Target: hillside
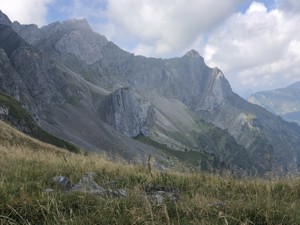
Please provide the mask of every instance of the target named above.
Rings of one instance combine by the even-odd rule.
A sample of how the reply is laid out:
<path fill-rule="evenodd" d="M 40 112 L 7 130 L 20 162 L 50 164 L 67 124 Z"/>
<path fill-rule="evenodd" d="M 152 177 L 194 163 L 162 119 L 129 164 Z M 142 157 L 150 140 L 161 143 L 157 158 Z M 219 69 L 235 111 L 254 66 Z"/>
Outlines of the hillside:
<path fill-rule="evenodd" d="M 300 126 L 300 82 L 296 82 L 288 87 L 274 90 L 266 91 L 259 92 L 249 96 L 248 101 L 266 108 L 267 109 L 277 115 L 279 115 L 288 121 L 297 122 Z"/>
<path fill-rule="evenodd" d="M 22 107 L 21 103 L 17 101 L 8 95 L 5 94 L 0 91 L 0 119 L 4 120 L 8 122 L 21 131 L 29 135 L 42 141 L 68 150 L 74 152 L 79 152 L 79 148 L 74 145 L 51 134 L 42 129 L 27 111 L 27 110 Z"/>
<path fill-rule="evenodd" d="M 226 173 L 221 175 L 211 175 L 203 173 L 171 173 L 152 170 L 153 177 L 149 175 L 148 167 L 142 164 L 136 166 L 108 161 L 100 155 L 83 155 L 71 153 L 33 139 L 16 130 L 0 120 L 0 170 L 1 174 L 0 183 L 0 224 L 139 224 L 298 224 L 300 218 L 298 210 L 300 206 L 299 197 L 300 181 L 296 178 L 280 179 L 270 175 L 270 180 L 264 180 L 249 178 L 236 179 Z M 92 171 L 97 174 L 95 180 L 104 187 L 113 183 L 115 188 L 123 188 L 128 193 L 128 197 L 104 197 L 76 192 L 65 192 L 56 188 L 54 192 L 46 194 L 45 189 L 53 186 L 51 179 L 55 176 L 60 175 L 66 176 L 76 182 L 86 173 Z M 145 194 L 146 187 L 154 186 L 180 188 L 178 201 L 167 199 L 160 203 L 152 197 Z"/>

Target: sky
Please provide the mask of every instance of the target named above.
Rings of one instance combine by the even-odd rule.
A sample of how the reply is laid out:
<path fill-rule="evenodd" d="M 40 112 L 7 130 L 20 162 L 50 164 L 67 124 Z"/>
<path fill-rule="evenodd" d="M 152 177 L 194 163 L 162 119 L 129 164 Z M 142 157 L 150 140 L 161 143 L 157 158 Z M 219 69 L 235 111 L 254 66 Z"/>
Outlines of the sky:
<path fill-rule="evenodd" d="M 244 97 L 253 92 L 284 87 L 292 83 L 300 80 L 300 0 L 201 0 L 0 0 L 0 8 L 11 20 L 26 24 L 32 23 L 42 26 L 57 21 L 78 18 L 87 18 L 92 28 L 97 32 L 102 34 L 122 48 L 137 55 L 163 58 L 180 57 L 193 48 L 197 50 L 208 66 L 220 68 L 231 85 L 233 90 Z"/>

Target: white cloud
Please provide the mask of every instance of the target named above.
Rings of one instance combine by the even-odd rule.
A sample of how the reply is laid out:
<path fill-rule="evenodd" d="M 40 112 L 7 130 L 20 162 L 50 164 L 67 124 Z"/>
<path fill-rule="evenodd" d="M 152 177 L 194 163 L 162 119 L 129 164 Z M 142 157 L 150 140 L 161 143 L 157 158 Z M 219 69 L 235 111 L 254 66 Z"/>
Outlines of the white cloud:
<path fill-rule="evenodd" d="M 213 59 L 218 50 L 217 46 L 213 46 L 208 44 L 205 47 L 204 51 L 204 55 L 203 55 L 206 61 L 211 62 Z"/>
<path fill-rule="evenodd" d="M 46 18 L 47 12 L 47 4 L 48 4 L 54 1 L 55 0 L 0 0 L 0 9 L 13 21 L 19 21 L 20 23 L 27 24 L 34 23 L 40 26 L 45 25 L 46 21 L 45 16 Z"/>
<path fill-rule="evenodd" d="M 147 55 L 151 55 L 151 54 L 154 50 L 154 48 L 153 47 L 141 44 L 139 44 L 135 47 L 134 52 L 137 55 L 143 55 L 143 56 Z"/>
<path fill-rule="evenodd" d="M 107 16 L 105 11 L 104 10 L 104 6 L 106 5 L 107 1 L 108 0 L 69 0 L 71 1 L 67 4 L 63 5 L 62 9 L 61 7 L 61 12 L 64 13 L 68 14 L 70 18 L 74 19 L 75 18 L 95 18 L 101 20 L 101 18 L 103 18 Z M 62 2 L 62 5 L 64 0 L 57 0 Z"/>
<path fill-rule="evenodd" d="M 109 0 L 106 11 L 109 20 L 114 29 L 117 33 L 108 35 L 117 41 L 120 39 L 130 42 L 133 37 L 140 43 L 133 50 L 134 52 L 150 56 L 170 56 L 183 53 L 182 52 L 187 46 L 196 41 L 198 34 L 206 32 L 230 15 L 235 9 L 237 3 L 244 1 L 242 0 L 223 0 L 221 5 L 215 1 L 199 0 L 190 1 L 180 0 L 154 0 L 150 1 L 146 0 Z"/>
<path fill-rule="evenodd" d="M 265 5 L 261 3 L 257 2 L 253 2 L 248 9 L 247 12 L 248 13 L 250 14 L 251 13 L 261 12 L 266 13 L 267 11 L 267 9 Z"/>
<path fill-rule="evenodd" d="M 266 7 L 261 3 L 253 2 L 245 13 L 236 13 L 221 26 L 212 32 L 209 37 L 206 46 L 203 51 L 207 63 L 211 66 L 217 66 L 222 69 L 225 75 L 230 81 L 235 91 L 242 93 L 248 89 L 259 90 L 281 87 L 287 85 L 296 80 L 300 80 L 300 32 L 298 28 L 300 21 L 300 16 L 296 15 L 292 16 L 281 10 L 275 9 L 268 11 Z"/>

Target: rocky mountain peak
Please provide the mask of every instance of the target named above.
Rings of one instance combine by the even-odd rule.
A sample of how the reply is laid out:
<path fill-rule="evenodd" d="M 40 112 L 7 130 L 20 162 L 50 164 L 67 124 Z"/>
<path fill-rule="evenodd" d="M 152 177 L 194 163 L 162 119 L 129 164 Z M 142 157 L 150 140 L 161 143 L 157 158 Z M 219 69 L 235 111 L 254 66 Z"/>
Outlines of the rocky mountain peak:
<path fill-rule="evenodd" d="M 53 32 L 64 30 L 91 30 L 91 28 L 89 24 L 88 23 L 87 19 L 83 18 L 84 19 L 72 19 L 60 22 L 55 22 L 43 27 L 42 26 L 42 30 L 45 30 Z"/>
<path fill-rule="evenodd" d="M 10 20 L 7 16 L 8 15 L 4 14 L 0 9 L 0 24 L 6 25 L 10 26 L 11 25 L 11 21 Z"/>
<path fill-rule="evenodd" d="M 213 73 L 215 78 L 218 79 L 225 78 L 223 72 L 218 68 L 217 67 L 213 68 L 214 72 Z"/>
<path fill-rule="evenodd" d="M 40 39 L 43 35 L 41 31 L 40 30 L 37 25 L 33 24 L 23 25 L 16 21 L 14 21 L 12 25 L 12 28 L 25 40 L 29 43 L 31 44 Z"/>
<path fill-rule="evenodd" d="M 85 29 L 91 30 L 91 28 L 86 18 L 81 18 L 83 19 L 73 19 L 64 21 L 60 24 L 62 24 L 64 28 L 74 29 L 87 30 Z"/>
<path fill-rule="evenodd" d="M 199 52 L 193 49 L 189 51 L 182 57 L 182 58 L 190 62 L 195 62 L 199 65 L 201 65 L 205 67 L 206 67 L 206 65 L 204 61 L 204 59 L 199 53 Z"/>
<path fill-rule="evenodd" d="M 35 32 L 29 32 L 32 37 L 26 34 L 25 31 L 19 32 L 24 39 L 30 43 L 38 43 L 42 48 L 47 49 L 52 48 L 49 46 L 54 46 L 55 50 L 63 56 L 69 55 L 73 55 L 77 57 L 88 65 L 93 64 L 103 58 L 102 49 L 108 42 L 108 41 L 104 36 L 94 32 L 91 28 L 86 19 L 74 19 L 61 22 L 55 22 L 39 29 Z M 30 31 L 29 28 L 25 30 Z"/>
<path fill-rule="evenodd" d="M 195 50 L 193 49 L 189 51 L 183 56 L 185 57 L 198 58 L 202 58 L 198 52 Z"/>

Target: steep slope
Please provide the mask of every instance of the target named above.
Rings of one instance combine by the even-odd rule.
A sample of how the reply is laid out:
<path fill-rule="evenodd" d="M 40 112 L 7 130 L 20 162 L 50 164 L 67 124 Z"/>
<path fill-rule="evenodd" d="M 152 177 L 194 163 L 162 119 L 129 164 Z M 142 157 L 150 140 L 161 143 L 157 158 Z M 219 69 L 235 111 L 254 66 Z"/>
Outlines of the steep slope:
<path fill-rule="evenodd" d="M 39 140 L 56 146 L 62 148 L 66 149 L 73 152 L 79 152 L 79 148 L 72 144 L 68 143 L 68 142 L 50 134 L 39 127 L 38 125 L 27 111 L 22 107 L 21 103 L 17 101 L 11 97 L 0 92 L 0 119 L 7 122 L 15 127 L 19 130 Z"/>
<path fill-rule="evenodd" d="M 113 155 L 120 154 L 129 157 L 134 157 L 145 152 L 151 153 L 153 148 L 145 146 L 117 133 L 109 126 L 100 120 L 95 120 L 98 116 L 92 101 L 92 91 L 98 97 L 103 96 L 103 90 L 87 82 L 75 73 L 67 68 L 56 60 L 42 52 L 32 47 L 17 34 L 10 26 L 0 25 L 0 36 L 1 60 L 0 71 L 1 89 L 23 103 L 26 108 L 36 117 L 43 128 L 50 132 L 81 146 L 93 151 L 103 151 L 103 149 L 110 149 Z"/>
<path fill-rule="evenodd" d="M 300 82 L 297 82 L 287 87 L 269 91 L 265 91 L 256 93 L 250 96 L 248 99 L 249 102 L 259 105 L 267 109 L 271 112 L 278 115 L 282 116 L 286 120 L 295 122 L 300 124 Z"/>
<path fill-rule="evenodd" d="M 199 162 L 205 158 L 203 155 L 222 164 L 228 164 L 232 167 L 254 169 L 260 172 L 276 169 L 293 171 L 298 168 L 300 157 L 298 147 L 300 143 L 300 128 L 284 121 L 260 107 L 250 104 L 232 92 L 230 85 L 218 68 L 210 68 L 205 65 L 204 59 L 193 49 L 182 57 L 170 59 L 162 59 L 148 58 L 127 53 L 101 35 L 93 32 L 85 20 L 71 20 L 51 24 L 40 29 L 33 25 L 24 26 L 17 23 L 2 26 L 3 31 L 0 35 L 4 41 L 0 47 L 4 49 L 3 56 L 9 71 L 15 75 L 8 79 L 14 88 L 8 88 L 2 83 L 2 88 L 25 104 L 31 112 L 37 115 L 43 128 L 66 139 L 92 150 L 107 149 L 110 153 L 131 156 L 140 155 L 145 156 L 151 153 L 161 156 L 161 147 L 166 148 L 168 152 L 181 154 L 185 152 L 200 153 Z M 11 40 L 4 37 L 5 32 L 16 37 L 17 44 L 13 44 L 11 50 L 6 47 Z M 131 138 L 140 133 L 148 136 L 142 144 Z M 6 73 L 0 71 L 0 77 L 4 77 Z"/>

